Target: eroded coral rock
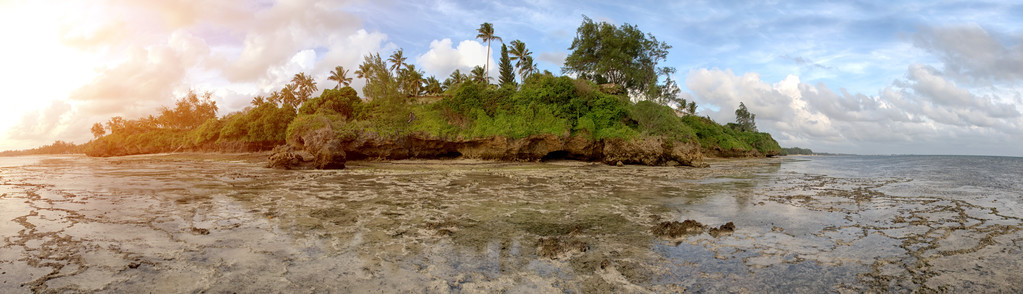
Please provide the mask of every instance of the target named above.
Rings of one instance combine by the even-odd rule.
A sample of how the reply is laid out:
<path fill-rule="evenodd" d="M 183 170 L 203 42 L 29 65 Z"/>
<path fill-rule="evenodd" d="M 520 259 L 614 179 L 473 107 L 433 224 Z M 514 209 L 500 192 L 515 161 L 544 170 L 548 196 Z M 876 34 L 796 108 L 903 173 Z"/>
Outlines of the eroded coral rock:
<path fill-rule="evenodd" d="M 288 145 L 281 145 L 274 148 L 271 152 L 268 158 L 268 167 L 282 169 L 293 169 L 297 167 L 301 164 L 301 158 L 293 147 Z"/>
<path fill-rule="evenodd" d="M 662 222 L 654 226 L 650 231 L 655 235 L 661 237 L 678 238 L 687 235 L 693 235 L 702 233 L 704 230 L 704 225 L 694 220 L 685 220 L 682 222 L 674 221 L 666 222 Z"/>

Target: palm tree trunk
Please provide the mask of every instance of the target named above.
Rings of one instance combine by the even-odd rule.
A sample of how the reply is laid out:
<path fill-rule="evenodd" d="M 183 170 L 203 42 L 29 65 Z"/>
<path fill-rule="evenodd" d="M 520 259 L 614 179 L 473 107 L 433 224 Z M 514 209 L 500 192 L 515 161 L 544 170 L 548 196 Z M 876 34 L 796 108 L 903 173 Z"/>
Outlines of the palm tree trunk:
<path fill-rule="evenodd" d="M 488 40 L 488 48 L 487 55 L 485 58 L 486 63 L 485 68 L 485 73 L 486 81 L 489 85 L 489 66 L 490 48 L 491 42 L 492 41 Z"/>

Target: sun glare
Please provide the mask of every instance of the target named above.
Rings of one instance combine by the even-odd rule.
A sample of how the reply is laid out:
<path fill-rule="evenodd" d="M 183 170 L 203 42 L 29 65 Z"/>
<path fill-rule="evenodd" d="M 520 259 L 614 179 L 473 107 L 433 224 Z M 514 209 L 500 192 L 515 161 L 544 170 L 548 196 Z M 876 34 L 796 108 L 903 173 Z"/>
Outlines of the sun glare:
<path fill-rule="evenodd" d="M 66 100 L 72 91 L 90 81 L 94 72 L 96 60 L 84 52 L 68 47 L 62 43 L 60 26 L 65 23 L 60 12 L 55 12 L 52 3 L 35 1 L 0 4 L 0 29 L 6 41 L 4 46 L 0 46 L 0 78 L 4 83 L 14 87 L 6 87 L 5 94 L 0 96 L 3 106 L 0 110 L 0 130 L 5 130 L 16 125 L 26 113 L 37 112 L 56 100 Z"/>

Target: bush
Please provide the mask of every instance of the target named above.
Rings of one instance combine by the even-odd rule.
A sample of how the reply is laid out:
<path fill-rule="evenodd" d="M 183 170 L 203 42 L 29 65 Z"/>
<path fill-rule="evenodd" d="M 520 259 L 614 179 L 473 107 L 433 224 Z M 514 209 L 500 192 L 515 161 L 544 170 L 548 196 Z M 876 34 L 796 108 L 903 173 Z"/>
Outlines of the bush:
<path fill-rule="evenodd" d="M 354 89 L 350 87 L 345 87 L 338 90 L 330 89 L 324 90 L 320 96 L 309 100 L 302 105 L 299 110 L 299 114 L 312 114 L 316 113 L 333 114 L 339 114 L 347 119 L 351 119 L 355 118 L 362 105 L 361 100 Z"/>
<path fill-rule="evenodd" d="M 639 129 L 644 135 L 663 136 L 679 141 L 691 141 L 696 135 L 692 129 L 683 123 L 682 119 L 676 115 L 674 111 L 667 106 L 662 105 L 649 101 L 640 101 L 633 106 L 629 114 L 632 119 L 637 123 Z"/>

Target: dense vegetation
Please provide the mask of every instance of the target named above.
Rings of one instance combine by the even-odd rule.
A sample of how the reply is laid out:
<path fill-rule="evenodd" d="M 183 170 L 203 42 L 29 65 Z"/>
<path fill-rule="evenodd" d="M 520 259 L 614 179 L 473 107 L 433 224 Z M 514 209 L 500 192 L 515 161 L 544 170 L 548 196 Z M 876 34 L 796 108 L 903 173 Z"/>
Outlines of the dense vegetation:
<path fill-rule="evenodd" d="M 801 148 L 797 147 L 792 147 L 790 148 L 782 148 L 781 154 L 784 155 L 812 155 L 816 154 L 810 149 Z"/>
<path fill-rule="evenodd" d="M 29 155 L 52 154 L 79 154 L 83 152 L 83 145 L 79 145 L 72 143 L 58 140 L 51 144 L 31 149 L 23 150 L 11 150 L 0 152 L 0 156 L 12 156 Z"/>
<path fill-rule="evenodd" d="M 349 83 L 348 71 L 340 65 L 331 71 L 329 79 L 339 84 L 314 96 L 319 88 L 306 73 L 296 74 L 290 83 L 266 97 L 256 96 L 247 109 L 218 117 L 216 104 L 209 95 L 190 93 L 156 116 L 132 120 L 115 117 L 106 123 L 93 125 L 94 140 L 85 146 L 86 154 L 101 156 L 191 150 L 264 150 L 289 141 L 293 142 L 308 132 L 326 128 L 338 138 L 348 141 L 366 133 L 383 140 L 413 136 L 451 140 L 467 140 L 497 136 L 522 138 L 534 135 L 580 136 L 594 140 L 617 138 L 628 140 L 646 137 L 660 137 L 679 142 L 697 142 L 705 149 L 724 155 L 755 151 L 761 154 L 779 154 L 780 148 L 768 133 L 757 133 L 750 113 L 740 104 L 741 111 L 749 115 L 726 127 L 695 114 L 696 104 L 678 98 L 679 88 L 667 77 L 661 83 L 658 76 L 668 76 L 675 69 L 658 67 L 657 63 L 664 60 L 669 46 L 629 25 L 617 26 L 585 18 L 570 49 L 575 50 L 567 59 L 563 71 L 579 77 L 558 76 L 549 72 L 539 73 L 524 42 L 517 40 L 501 46 L 498 79 L 487 76 L 486 65 L 476 67 L 468 75 L 456 70 L 442 82 L 433 76 L 427 77 L 412 64 L 406 64 L 403 50 L 398 49 L 385 60 L 380 54 L 366 55 L 354 74 L 366 81 L 361 99 Z M 501 41 L 488 22 L 479 29 L 479 38 L 487 42 Z"/>

